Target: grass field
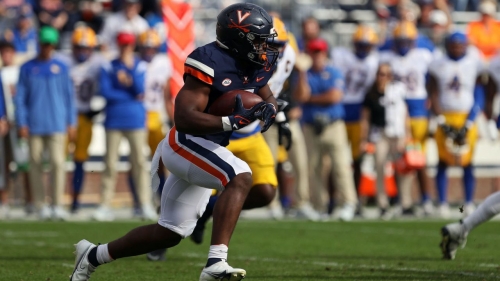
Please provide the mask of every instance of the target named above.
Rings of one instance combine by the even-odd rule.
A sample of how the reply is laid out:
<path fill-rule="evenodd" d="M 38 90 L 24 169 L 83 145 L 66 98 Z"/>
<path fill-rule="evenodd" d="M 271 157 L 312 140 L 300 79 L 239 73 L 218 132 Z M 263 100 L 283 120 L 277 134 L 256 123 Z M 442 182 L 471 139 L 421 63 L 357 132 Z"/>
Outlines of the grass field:
<path fill-rule="evenodd" d="M 317 223 L 298 221 L 240 221 L 230 246 L 229 261 L 232 266 L 246 268 L 248 275 L 247 280 L 286 280 L 290 281 L 323 280 L 500 280 L 500 222 L 490 222 L 480 227 L 470 235 L 467 247 L 459 252 L 455 261 L 442 261 L 438 245 L 440 239 L 439 230 L 444 222 L 387 222 Z M 102 223 L 53 223 L 9 222 L 0 224 L 0 280 L 16 281 L 23 280 L 67 280 L 72 271 L 73 263 L 73 244 L 84 237 L 95 243 L 108 241 L 140 224 L 132 222 Z M 207 234 L 204 245 L 197 246 L 187 239 L 174 249 L 169 250 L 167 262 L 147 262 L 144 256 L 125 259 L 100 267 L 91 280 L 129 280 L 138 281 L 157 280 L 196 281 L 206 260 L 209 239 Z"/>

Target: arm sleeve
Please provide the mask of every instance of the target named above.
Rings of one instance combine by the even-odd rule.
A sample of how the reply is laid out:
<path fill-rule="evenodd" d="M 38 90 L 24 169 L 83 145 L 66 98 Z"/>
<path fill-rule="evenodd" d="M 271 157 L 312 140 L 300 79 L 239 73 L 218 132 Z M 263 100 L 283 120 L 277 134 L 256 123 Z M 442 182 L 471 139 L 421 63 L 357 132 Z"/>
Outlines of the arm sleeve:
<path fill-rule="evenodd" d="M 67 68 L 65 72 L 66 76 L 64 88 L 66 92 L 67 104 L 68 111 L 67 122 L 67 126 L 75 126 L 76 124 L 76 120 L 77 112 L 75 98 L 74 87 L 71 79 L 68 74 L 69 72 Z"/>
<path fill-rule="evenodd" d="M 472 108 L 471 109 L 467 118 L 467 122 L 473 122 L 477 116 L 482 110 L 484 107 L 484 101 L 485 97 L 484 96 L 484 87 L 477 83 L 474 89 L 474 103 Z"/>
<path fill-rule="evenodd" d="M 27 105 L 28 99 L 28 88 L 26 87 L 27 81 L 24 68 L 21 68 L 18 83 L 16 89 L 16 95 L 14 96 L 15 112 L 15 116 L 16 122 L 19 127 L 24 127 L 28 125 Z"/>
<path fill-rule="evenodd" d="M 114 88 L 112 84 L 110 71 L 107 68 L 103 67 L 100 71 L 100 75 L 99 82 L 101 95 L 108 101 L 131 100 L 135 98 L 128 93 L 128 92 Z"/>

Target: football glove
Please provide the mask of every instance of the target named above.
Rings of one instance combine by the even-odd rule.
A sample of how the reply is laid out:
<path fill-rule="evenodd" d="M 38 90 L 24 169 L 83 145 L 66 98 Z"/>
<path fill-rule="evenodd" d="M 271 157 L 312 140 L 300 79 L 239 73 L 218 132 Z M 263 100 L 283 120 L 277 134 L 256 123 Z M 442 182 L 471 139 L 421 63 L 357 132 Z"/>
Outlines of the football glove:
<path fill-rule="evenodd" d="M 262 107 L 261 113 L 261 117 L 260 119 L 265 122 L 264 123 L 261 133 L 262 133 L 266 132 L 273 123 L 274 123 L 276 115 L 276 109 L 273 103 L 265 103 Z"/>
<path fill-rule="evenodd" d="M 233 112 L 233 115 L 227 116 L 228 121 L 223 118 L 223 126 L 225 131 L 233 130 L 238 130 L 248 125 L 254 121 L 262 117 L 263 115 L 263 110 L 267 103 L 263 101 L 255 105 L 249 109 L 245 109 L 240 95 L 238 94 L 235 98 L 235 104 Z M 228 125 L 231 128 L 227 128 Z"/>
<path fill-rule="evenodd" d="M 286 143 L 285 148 L 287 151 L 291 148 L 292 142 L 292 135 L 289 124 L 288 122 L 281 122 L 283 123 L 278 123 L 278 137 L 279 145 L 283 145 L 283 139 L 286 139 Z"/>
<path fill-rule="evenodd" d="M 456 136 L 454 140 L 458 145 L 464 145 L 466 142 L 466 137 L 468 130 L 466 126 L 463 126 L 463 127 L 457 130 L 456 132 Z"/>
<path fill-rule="evenodd" d="M 447 124 L 441 124 L 439 126 L 445 135 L 446 136 L 452 139 L 455 139 L 456 135 L 456 130 L 454 128 Z"/>
<path fill-rule="evenodd" d="M 93 119 L 93 117 L 94 117 L 100 113 L 102 111 L 91 110 L 89 111 L 86 113 L 85 112 L 85 116 L 89 118 L 89 119 Z"/>

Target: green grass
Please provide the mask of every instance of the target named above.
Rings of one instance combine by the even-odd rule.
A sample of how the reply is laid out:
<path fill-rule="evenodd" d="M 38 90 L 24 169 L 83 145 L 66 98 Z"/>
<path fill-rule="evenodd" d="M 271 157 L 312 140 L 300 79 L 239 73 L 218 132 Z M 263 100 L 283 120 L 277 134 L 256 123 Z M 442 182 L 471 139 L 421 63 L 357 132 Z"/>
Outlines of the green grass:
<path fill-rule="evenodd" d="M 480 227 L 471 234 L 466 248 L 459 251 L 456 261 L 442 261 L 438 245 L 440 239 L 439 230 L 444 222 L 374 222 L 330 223 L 254 221 L 240 221 L 230 246 L 229 257 L 230 265 L 247 269 L 247 280 L 286 280 L 290 281 L 323 280 L 500 280 L 500 232 L 500 222 L 490 222 Z M 107 242 L 140 224 L 131 222 L 115 223 L 53 223 L 9 222 L 0 224 L 0 280 L 12 281 L 25 280 L 68 280 L 74 260 L 72 253 L 74 243 L 84 237 L 93 242 Z M 187 239 L 175 248 L 169 250 L 167 262 L 146 262 L 144 256 L 129 258 L 100 267 L 90 280 L 146 281 L 151 280 L 198 280 L 199 273 L 205 262 L 208 248 L 208 233 L 205 243 L 199 247 Z"/>

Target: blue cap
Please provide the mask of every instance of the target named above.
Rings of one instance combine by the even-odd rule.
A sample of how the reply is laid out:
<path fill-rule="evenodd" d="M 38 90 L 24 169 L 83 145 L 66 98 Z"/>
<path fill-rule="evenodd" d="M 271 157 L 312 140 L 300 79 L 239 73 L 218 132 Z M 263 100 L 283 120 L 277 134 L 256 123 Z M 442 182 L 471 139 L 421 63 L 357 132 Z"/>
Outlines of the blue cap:
<path fill-rule="evenodd" d="M 454 32 L 449 35 L 448 35 L 446 39 L 446 43 L 452 43 L 467 44 L 468 40 L 466 35 L 464 33 L 460 32 Z"/>

